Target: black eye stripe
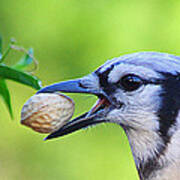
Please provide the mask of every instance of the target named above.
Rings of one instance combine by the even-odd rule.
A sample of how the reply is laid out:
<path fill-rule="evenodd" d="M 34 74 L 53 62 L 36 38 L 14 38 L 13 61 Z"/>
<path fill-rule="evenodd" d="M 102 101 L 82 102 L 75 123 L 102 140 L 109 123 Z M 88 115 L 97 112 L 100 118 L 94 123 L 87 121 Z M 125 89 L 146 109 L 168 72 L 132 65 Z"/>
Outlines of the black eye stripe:
<path fill-rule="evenodd" d="M 152 80 L 143 80 L 143 85 L 148 85 L 149 84 L 156 85 L 160 85 L 165 81 L 158 79 L 154 79 Z"/>
<path fill-rule="evenodd" d="M 143 84 L 146 85 L 150 84 L 159 85 L 163 83 L 165 81 L 161 79 L 156 79 L 146 80 L 141 78 Z M 116 84 L 120 83 L 119 82 L 119 81 L 115 83 Z"/>
<path fill-rule="evenodd" d="M 104 91 L 108 95 L 112 94 L 116 89 L 116 86 L 115 85 L 108 82 L 108 77 L 110 73 L 114 67 L 114 65 L 110 66 L 107 70 L 102 73 L 98 72 L 101 70 L 99 68 L 96 72 L 95 70 L 95 74 L 99 77 L 99 82 L 101 87 Z"/>

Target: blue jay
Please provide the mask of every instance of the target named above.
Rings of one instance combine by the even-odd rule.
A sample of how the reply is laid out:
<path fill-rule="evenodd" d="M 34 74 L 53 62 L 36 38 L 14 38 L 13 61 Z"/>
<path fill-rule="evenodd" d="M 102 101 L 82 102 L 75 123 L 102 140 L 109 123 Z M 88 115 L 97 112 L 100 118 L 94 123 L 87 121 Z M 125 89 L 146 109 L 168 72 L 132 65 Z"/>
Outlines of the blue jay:
<path fill-rule="evenodd" d="M 40 90 L 38 93 L 52 93 L 58 91 L 62 92 L 83 93 L 89 93 L 97 96 L 98 100 L 91 110 L 69 122 L 55 132 L 49 135 L 46 139 L 49 139 L 65 135 L 89 126 L 101 123 L 115 123 L 119 125 L 124 129 L 129 141 L 136 166 L 141 180 L 180 180 L 180 174 L 180 108 L 180 57 L 165 53 L 149 52 L 140 52 L 122 56 L 109 60 L 92 73 L 84 77 L 78 79 L 57 83 L 46 87 Z"/>

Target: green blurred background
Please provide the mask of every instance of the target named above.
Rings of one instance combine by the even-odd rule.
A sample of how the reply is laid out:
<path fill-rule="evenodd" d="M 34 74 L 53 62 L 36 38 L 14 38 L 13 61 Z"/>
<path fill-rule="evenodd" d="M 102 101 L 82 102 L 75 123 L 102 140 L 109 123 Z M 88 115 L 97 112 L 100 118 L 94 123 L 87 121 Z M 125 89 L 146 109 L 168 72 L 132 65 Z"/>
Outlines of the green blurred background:
<path fill-rule="evenodd" d="M 113 0 L 109 1 L 105 0 L 98 0 L 94 1 L 90 0 L 20 0 L 0 0 L 0 32 L 4 38 L 6 46 L 10 37 L 16 38 L 18 42 L 28 48 L 33 47 L 35 51 L 35 56 L 39 61 L 39 68 L 36 74 L 42 81 L 44 85 L 73 78 L 80 77 L 89 73 L 94 70 L 108 59 L 129 53 L 140 51 L 158 51 L 171 53 L 180 55 L 180 0 Z M 20 115 L 21 109 L 24 103 L 29 97 L 35 93 L 34 89 L 9 81 L 8 84 L 11 94 L 15 120 L 11 121 L 7 110 L 4 104 L 0 100 L 0 179 L 5 180 L 72 180 L 137 180 L 137 174 L 127 139 L 123 131 L 119 126 L 111 124 L 100 125 L 91 129 L 83 130 L 68 136 L 47 142 L 43 141 L 44 135 L 38 134 L 27 128 L 20 125 Z M 95 97 L 80 95 L 70 95 L 76 102 L 76 115 L 86 111 L 92 106 L 96 99 Z M 19 58 L 19 53 L 12 53 L 7 62 L 5 63 L 12 64 Z"/>

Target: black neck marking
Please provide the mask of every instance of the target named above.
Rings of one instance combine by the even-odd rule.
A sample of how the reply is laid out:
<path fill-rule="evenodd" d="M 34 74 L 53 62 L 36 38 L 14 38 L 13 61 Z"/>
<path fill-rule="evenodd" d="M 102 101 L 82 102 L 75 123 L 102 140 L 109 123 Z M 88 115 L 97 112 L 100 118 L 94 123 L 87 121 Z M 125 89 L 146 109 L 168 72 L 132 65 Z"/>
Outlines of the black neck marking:
<path fill-rule="evenodd" d="M 159 126 L 159 132 L 165 144 L 169 143 L 171 136 L 168 132 L 170 128 L 174 125 L 175 125 L 177 116 L 178 116 L 178 112 L 180 109 L 180 74 L 176 75 L 174 75 L 167 73 L 161 73 L 164 77 L 165 79 L 161 85 L 163 90 L 160 96 L 161 96 L 162 99 L 161 106 L 158 112 L 160 128 Z"/>
<path fill-rule="evenodd" d="M 164 77 L 164 79 L 161 84 L 163 92 L 160 94 L 161 98 L 161 104 L 160 108 L 157 113 L 159 117 L 159 130 L 158 132 L 162 139 L 163 143 L 159 145 L 155 157 L 151 158 L 150 158 L 145 162 L 141 162 L 138 168 L 139 175 L 141 180 L 147 179 L 153 172 L 163 168 L 158 162 L 160 157 L 163 156 L 170 141 L 173 134 L 168 133 L 170 128 L 174 126 L 176 122 L 176 119 L 178 115 L 178 111 L 180 110 L 180 74 L 177 75 L 173 75 L 169 73 L 161 73 Z"/>

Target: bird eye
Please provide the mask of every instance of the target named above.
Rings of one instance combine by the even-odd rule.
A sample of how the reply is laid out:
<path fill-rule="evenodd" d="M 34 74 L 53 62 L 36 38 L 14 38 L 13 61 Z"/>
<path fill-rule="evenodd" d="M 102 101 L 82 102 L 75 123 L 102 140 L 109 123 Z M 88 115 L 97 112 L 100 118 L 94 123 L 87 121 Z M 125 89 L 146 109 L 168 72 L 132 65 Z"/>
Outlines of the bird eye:
<path fill-rule="evenodd" d="M 142 79 L 139 77 L 135 75 L 130 75 L 132 74 L 128 75 L 127 75 L 121 78 L 120 82 L 121 88 L 122 86 L 124 90 L 129 91 L 133 91 L 138 89 L 143 83 Z"/>

